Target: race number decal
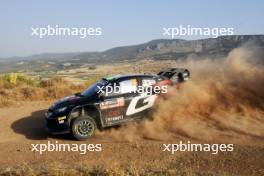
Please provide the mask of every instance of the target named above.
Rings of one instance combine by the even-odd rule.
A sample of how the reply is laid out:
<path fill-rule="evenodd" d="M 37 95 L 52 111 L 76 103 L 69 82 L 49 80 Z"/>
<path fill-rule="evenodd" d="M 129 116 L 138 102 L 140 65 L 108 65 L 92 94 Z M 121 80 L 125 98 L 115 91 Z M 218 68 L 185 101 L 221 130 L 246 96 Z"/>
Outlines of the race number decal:
<path fill-rule="evenodd" d="M 140 112 L 149 108 L 153 106 L 156 98 L 156 95 L 152 95 L 147 97 L 138 96 L 133 98 L 130 103 L 127 110 L 126 114 L 127 116 Z M 137 107 L 137 105 L 139 101 L 139 100 L 143 100 L 143 103 L 141 107 Z"/>

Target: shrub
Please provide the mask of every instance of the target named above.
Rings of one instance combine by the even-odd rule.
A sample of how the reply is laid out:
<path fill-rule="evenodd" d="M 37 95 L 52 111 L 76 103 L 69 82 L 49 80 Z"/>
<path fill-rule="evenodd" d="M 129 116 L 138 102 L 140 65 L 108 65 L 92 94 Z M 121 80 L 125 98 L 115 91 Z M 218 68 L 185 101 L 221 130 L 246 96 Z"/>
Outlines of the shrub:
<path fill-rule="evenodd" d="M 96 66 L 94 65 L 92 65 L 87 68 L 90 70 L 95 70 L 96 68 Z"/>
<path fill-rule="evenodd" d="M 35 86 L 37 83 L 32 79 L 23 75 L 15 73 L 9 73 L 11 74 L 6 74 L 0 77 L 0 88 L 4 88 L 9 89 L 19 86 L 24 85 Z"/>
<path fill-rule="evenodd" d="M 45 99 L 45 91 L 46 93 L 45 89 L 34 87 L 22 87 L 17 90 L 18 94 L 23 97 L 24 100 L 41 100 Z"/>
<path fill-rule="evenodd" d="M 17 84 L 19 85 L 23 84 L 31 86 L 36 86 L 37 85 L 36 81 L 35 81 L 32 79 L 23 75 L 18 75 L 17 78 Z"/>
<path fill-rule="evenodd" d="M 7 106 L 14 103 L 14 102 L 28 100 L 36 101 L 39 100 L 52 100 L 56 99 L 79 92 L 83 91 L 87 86 L 83 84 L 74 84 L 68 81 L 58 77 L 54 77 L 50 79 L 46 80 L 42 80 L 42 81 L 38 83 L 31 79 L 23 75 L 14 75 L 8 74 L 0 77 L 0 106 Z M 93 76 L 90 81 L 93 83 L 97 80 Z M 92 83 L 86 83 L 90 85 Z"/>
<path fill-rule="evenodd" d="M 40 87 L 44 88 L 56 86 L 61 85 L 69 84 L 69 82 L 59 77 L 55 77 L 51 78 L 47 80 L 42 80 L 39 84 Z"/>

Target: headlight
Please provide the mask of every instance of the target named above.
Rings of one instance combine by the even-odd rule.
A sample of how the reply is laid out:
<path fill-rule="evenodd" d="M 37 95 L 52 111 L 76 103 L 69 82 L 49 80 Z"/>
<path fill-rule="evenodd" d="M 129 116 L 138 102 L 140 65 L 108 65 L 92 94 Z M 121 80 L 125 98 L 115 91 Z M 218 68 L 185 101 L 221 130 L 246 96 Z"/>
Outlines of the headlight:
<path fill-rule="evenodd" d="M 64 112 L 67 108 L 68 107 L 63 107 L 58 109 L 55 111 L 58 113 Z"/>

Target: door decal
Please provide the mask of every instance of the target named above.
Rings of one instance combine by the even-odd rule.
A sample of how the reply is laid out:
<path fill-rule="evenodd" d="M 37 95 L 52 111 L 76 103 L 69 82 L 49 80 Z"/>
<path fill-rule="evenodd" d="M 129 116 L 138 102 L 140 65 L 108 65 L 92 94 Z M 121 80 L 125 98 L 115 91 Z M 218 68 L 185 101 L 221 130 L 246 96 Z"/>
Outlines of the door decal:
<path fill-rule="evenodd" d="M 131 101 L 127 109 L 126 114 L 128 116 L 142 111 L 152 107 L 154 104 L 155 100 L 157 96 L 155 95 L 148 96 L 146 97 L 141 95 L 141 96 L 134 97 Z M 143 99 L 143 105 L 141 107 L 137 107 L 137 105 L 139 101 L 140 100 Z"/>

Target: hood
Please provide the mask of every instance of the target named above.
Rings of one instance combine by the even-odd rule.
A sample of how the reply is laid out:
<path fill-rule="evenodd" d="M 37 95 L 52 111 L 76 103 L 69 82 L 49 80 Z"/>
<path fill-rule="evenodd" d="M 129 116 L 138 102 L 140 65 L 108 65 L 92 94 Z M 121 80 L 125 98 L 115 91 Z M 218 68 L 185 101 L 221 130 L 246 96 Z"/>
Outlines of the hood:
<path fill-rule="evenodd" d="M 49 110 L 52 111 L 53 111 L 59 108 L 65 107 L 69 107 L 69 109 L 70 109 L 79 105 L 90 104 L 92 104 L 98 101 L 98 98 L 97 98 L 93 96 L 84 96 L 80 94 L 75 94 L 73 95 L 67 96 L 62 98 L 58 100 L 51 106 L 50 106 Z"/>
<path fill-rule="evenodd" d="M 49 109 L 52 110 L 63 107 L 73 105 L 78 104 L 78 103 L 83 97 L 76 95 L 69 95 L 71 96 L 67 96 L 60 99 L 55 102 Z"/>
<path fill-rule="evenodd" d="M 81 98 L 80 96 L 74 95 L 69 95 L 71 96 L 67 96 L 60 99 L 55 102 L 55 105 L 67 103 L 74 102 Z"/>

